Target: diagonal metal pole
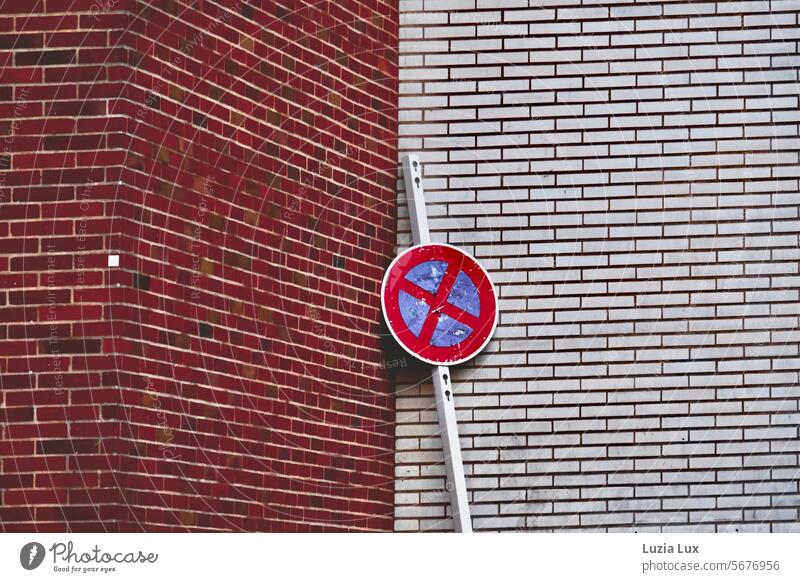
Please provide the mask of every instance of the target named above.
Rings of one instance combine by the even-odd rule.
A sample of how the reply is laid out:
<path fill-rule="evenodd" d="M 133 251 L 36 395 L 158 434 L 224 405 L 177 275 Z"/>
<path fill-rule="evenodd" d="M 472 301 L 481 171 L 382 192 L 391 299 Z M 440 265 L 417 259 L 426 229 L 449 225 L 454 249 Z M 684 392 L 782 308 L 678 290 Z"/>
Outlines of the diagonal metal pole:
<path fill-rule="evenodd" d="M 447 474 L 447 486 L 450 496 L 451 511 L 456 532 L 472 533 L 472 529 L 468 499 L 455 410 L 451 376 L 449 368 L 445 366 L 433 366 L 432 376 L 445 463 Z M 426 244 L 431 242 L 422 183 L 422 167 L 417 155 L 408 155 L 403 158 L 403 169 L 413 240 L 414 244 Z"/>

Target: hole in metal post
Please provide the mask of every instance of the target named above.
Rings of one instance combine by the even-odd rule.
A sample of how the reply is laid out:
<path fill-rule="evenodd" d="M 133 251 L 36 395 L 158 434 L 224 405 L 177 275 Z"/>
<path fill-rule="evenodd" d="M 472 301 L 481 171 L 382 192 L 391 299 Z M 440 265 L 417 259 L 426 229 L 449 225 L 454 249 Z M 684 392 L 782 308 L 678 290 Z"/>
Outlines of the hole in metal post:
<path fill-rule="evenodd" d="M 449 390 L 446 390 L 445 393 L 445 395 L 448 401 L 450 401 L 450 397 L 451 393 Z"/>

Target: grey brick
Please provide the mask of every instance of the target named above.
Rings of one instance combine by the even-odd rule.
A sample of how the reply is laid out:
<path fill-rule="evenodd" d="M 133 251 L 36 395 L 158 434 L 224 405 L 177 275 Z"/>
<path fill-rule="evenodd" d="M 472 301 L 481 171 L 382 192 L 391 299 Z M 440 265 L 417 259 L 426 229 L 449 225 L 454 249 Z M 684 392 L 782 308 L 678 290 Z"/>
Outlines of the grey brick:
<path fill-rule="evenodd" d="M 797 516 L 799 362 L 797 246 L 798 151 L 796 2 L 722 2 L 529 7 L 523 0 L 470 0 L 462 2 L 403 3 L 401 147 L 419 150 L 424 160 L 433 238 L 465 246 L 490 267 L 501 297 L 502 320 L 487 354 L 453 371 L 465 460 L 483 476 L 468 479 L 475 517 L 483 529 L 694 531 L 778 531 Z M 398 386 L 397 456 L 399 473 L 396 531 L 448 529 L 436 420 L 429 391 Z M 408 216 L 401 206 L 399 241 L 407 242 Z"/>

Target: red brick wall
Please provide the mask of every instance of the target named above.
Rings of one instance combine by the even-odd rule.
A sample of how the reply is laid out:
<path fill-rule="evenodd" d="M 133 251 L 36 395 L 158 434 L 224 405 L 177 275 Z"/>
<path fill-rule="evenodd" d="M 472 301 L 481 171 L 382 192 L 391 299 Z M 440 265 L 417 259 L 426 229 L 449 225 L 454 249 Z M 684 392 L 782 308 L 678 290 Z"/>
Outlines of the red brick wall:
<path fill-rule="evenodd" d="M 0 15 L 0 107 L 4 140 L 0 234 L 0 399 L 0 528 L 6 531 L 255 530 L 392 529 L 393 402 L 379 342 L 379 280 L 393 250 L 395 219 L 397 9 L 392 3 L 378 1 L 217 3 L 106 1 L 36 3 L 29 15 L 4 6 Z M 120 255 L 120 267 L 108 266 L 108 255 Z"/>

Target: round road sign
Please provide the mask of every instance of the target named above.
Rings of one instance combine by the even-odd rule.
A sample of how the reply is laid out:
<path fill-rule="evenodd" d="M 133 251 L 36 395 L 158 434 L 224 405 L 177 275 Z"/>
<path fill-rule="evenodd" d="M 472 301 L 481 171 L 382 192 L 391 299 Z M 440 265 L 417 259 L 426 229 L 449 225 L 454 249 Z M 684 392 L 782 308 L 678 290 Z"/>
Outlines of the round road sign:
<path fill-rule="evenodd" d="M 390 331 L 401 346 L 418 359 L 434 365 L 455 365 L 470 359 L 483 349 L 493 334 L 497 321 L 497 302 L 495 290 L 487 272 L 474 258 L 457 248 L 450 245 L 437 243 L 416 245 L 400 253 L 389 266 L 383 280 L 381 298 L 383 312 Z"/>

